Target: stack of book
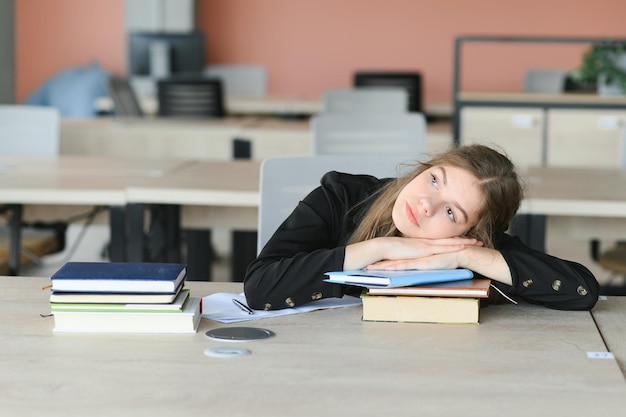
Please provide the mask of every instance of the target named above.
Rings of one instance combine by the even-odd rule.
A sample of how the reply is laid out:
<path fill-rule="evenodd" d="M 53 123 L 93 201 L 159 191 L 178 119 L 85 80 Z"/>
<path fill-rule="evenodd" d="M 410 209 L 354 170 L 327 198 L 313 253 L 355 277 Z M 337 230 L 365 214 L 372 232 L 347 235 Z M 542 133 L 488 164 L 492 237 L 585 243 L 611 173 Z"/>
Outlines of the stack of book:
<path fill-rule="evenodd" d="M 50 297 L 50 308 L 54 318 L 54 332 L 133 333 L 196 333 L 201 317 L 201 297 L 191 297 L 189 290 L 184 287 L 187 269 L 185 264 L 168 263 L 98 262 L 68 262 L 52 275 L 52 291 Z"/>
<path fill-rule="evenodd" d="M 361 297 L 363 302 L 363 320 L 369 321 L 444 323 L 479 323 L 480 298 L 488 298 L 491 280 L 487 279 L 472 279 L 473 275 L 471 271 L 464 269 L 455 270 L 407 271 L 351 271 L 328 273 L 329 277 L 328 282 L 333 282 L 366 287 Z"/>

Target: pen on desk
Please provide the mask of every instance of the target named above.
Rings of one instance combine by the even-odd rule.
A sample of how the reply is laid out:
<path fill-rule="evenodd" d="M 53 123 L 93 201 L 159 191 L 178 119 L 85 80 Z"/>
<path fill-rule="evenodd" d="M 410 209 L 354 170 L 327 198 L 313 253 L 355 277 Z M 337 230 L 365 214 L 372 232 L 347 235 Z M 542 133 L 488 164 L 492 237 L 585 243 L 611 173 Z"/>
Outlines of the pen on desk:
<path fill-rule="evenodd" d="M 251 309 L 246 305 L 242 303 L 236 299 L 232 299 L 233 303 L 239 308 L 243 311 L 246 312 L 251 315 L 254 314 L 253 310 Z"/>

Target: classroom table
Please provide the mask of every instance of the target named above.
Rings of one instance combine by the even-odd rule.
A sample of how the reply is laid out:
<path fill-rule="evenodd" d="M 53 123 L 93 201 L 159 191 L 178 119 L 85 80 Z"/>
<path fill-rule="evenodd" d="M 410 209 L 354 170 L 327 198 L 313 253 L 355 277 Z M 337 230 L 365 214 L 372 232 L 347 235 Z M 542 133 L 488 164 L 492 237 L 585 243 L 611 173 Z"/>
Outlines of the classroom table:
<path fill-rule="evenodd" d="M 233 149 L 236 138 L 247 142 L 250 147 L 250 158 L 259 161 L 268 157 L 281 156 L 304 156 L 312 154 L 312 135 L 309 119 L 291 119 L 244 116 L 232 116 L 224 118 L 205 119 L 191 118 L 114 118 L 108 117 L 84 119 L 62 119 L 61 124 L 61 155 L 92 155 L 134 158 L 220 160 L 233 160 Z M 450 123 L 439 122 L 427 124 L 427 146 L 429 152 L 437 152 L 448 148 L 453 145 Z"/>
<path fill-rule="evenodd" d="M 234 161 L 193 161 L 177 171 L 169 175 L 141 182 L 127 188 L 126 195 L 129 218 L 129 261 L 142 261 L 145 253 L 143 234 L 144 215 L 148 206 L 162 210 L 164 221 L 162 227 L 167 238 L 166 256 L 168 261 L 176 261 L 179 255 L 181 228 L 186 228 L 188 241 L 187 262 L 193 279 L 206 279 L 209 275 L 211 259 L 208 255 L 210 235 L 207 231 L 213 227 L 227 227 L 237 232 L 233 238 L 238 242 L 233 245 L 238 246 L 232 255 L 232 280 L 240 280 L 244 277 L 241 271 L 256 253 L 256 238 L 246 233 L 257 229 L 259 195 L 260 161 L 236 160 Z M 249 249 L 249 242 L 253 242 L 254 247 Z M 201 250 L 193 250 L 193 245 Z"/>
<path fill-rule="evenodd" d="M 203 318 L 196 334 L 87 334 L 53 333 L 54 317 L 41 317 L 49 312 L 47 278 L 0 277 L 0 344 L 2 348 L 0 382 L 0 407 L 5 415 L 26 417 L 82 415 L 95 416 L 301 416 L 340 415 L 381 416 L 541 416 L 622 415 L 626 405 L 626 382 L 616 360 L 599 358 L 607 349 L 590 313 L 561 311 L 525 304 L 492 305 L 482 309 L 480 325 L 362 322 L 360 305 L 225 325 Z M 263 327 L 276 333 L 272 338 L 250 342 L 218 342 L 204 336 L 208 329 L 236 326 Z M 216 292 L 239 293 L 242 288 L 240 283 L 186 282 L 193 295 L 203 296 Z M 216 346 L 246 347 L 252 354 L 243 357 L 217 358 L 206 356 L 203 351 Z"/>
<path fill-rule="evenodd" d="M 622 220 L 626 218 L 626 171 L 615 168 L 600 169 L 594 168 L 537 167 L 529 167 L 520 171 L 525 187 L 525 197 L 518 212 L 518 222 L 513 224 L 513 230 L 529 244 L 539 250 L 545 250 L 545 227 L 546 217 L 572 217 L 577 219 L 576 227 L 581 235 L 596 236 L 598 225 L 604 220 Z M 614 222 L 608 224 L 616 231 L 622 230 L 621 225 Z"/>
<path fill-rule="evenodd" d="M 626 376 L 626 297 L 622 296 L 609 296 L 605 297 L 601 297 L 592 312 L 593 317 L 608 349 L 614 354 L 622 371 Z"/>
<path fill-rule="evenodd" d="M 68 207 L 82 207 L 105 206 L 109 209 L 111 237 L 110 259 L 120 261 L 126 259 L 126 240 L 125 235 L 126 219 L 126 189 L 130 184 L 168 175 L 190 162 L 182 160 L 163 160 L 118 158 L 86 156 L 32 157 L 2 156 L 0 160 L 0 204 L 6 204 L 11 212 L 10 221 L 10 250 L 9 269 L 11 274 L 19 274 L 19 260 L 20 236 L 24 207 L 39 207 L 40 209 L 30 214 L 31 218 L 46 220 L 70 217 Z M 65 210 L 59 211 L 60 206 Z"/>

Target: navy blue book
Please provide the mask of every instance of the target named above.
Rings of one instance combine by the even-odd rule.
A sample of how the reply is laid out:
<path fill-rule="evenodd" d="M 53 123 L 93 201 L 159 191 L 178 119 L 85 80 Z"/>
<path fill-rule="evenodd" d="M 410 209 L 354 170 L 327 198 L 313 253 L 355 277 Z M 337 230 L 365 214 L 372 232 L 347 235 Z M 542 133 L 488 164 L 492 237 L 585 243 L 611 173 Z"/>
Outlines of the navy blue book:
<path fill-rule="evenodd" d="M 68 262 L 56 272 L 51 277 L 53 291 L 73 292 L 87 292 L 100 293 L 104 292 L 123 293 L 175 293 L 181 283 L 185 280 L 187 271 L 186 265 L 175 263 L 122 262 Z"/>
<path fill-rule="evenodd" d="M 403 287 L 428 284 L 448 282 L 469 279 L 473 277 L 472 271 L 465 269 L 448 269 L 444 270 L 360 270 L 328 272 L 326 274 L 329 278 L 324 280 L 327 282 L 367 287 L 383 287 L 387 288 L 396 287 Z"/>

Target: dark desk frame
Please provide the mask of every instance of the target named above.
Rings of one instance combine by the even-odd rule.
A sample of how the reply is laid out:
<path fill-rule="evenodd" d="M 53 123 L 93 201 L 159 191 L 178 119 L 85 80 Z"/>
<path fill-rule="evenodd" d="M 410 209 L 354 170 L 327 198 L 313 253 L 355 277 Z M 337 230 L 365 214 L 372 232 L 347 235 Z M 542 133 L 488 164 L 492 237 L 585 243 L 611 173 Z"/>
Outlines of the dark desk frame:
<path fill-rule="evenodd" d="M 124 261 L 127 259 L 126 250 L 126 238 L 125 234 L 126 226 L 126 206 L 109 205 L 109 218 L 111 242 L 109 250 L 109 254 L 111 261 Z M 19 275 L 20 269 L 21 234 L 22 230 L 23 208 L 23 204 L 8 204 L 4 207 L 11 213 L 8 225 L 10 233 L 9 240 L 9 250 L 8 273 L 11 277 Z"/>

